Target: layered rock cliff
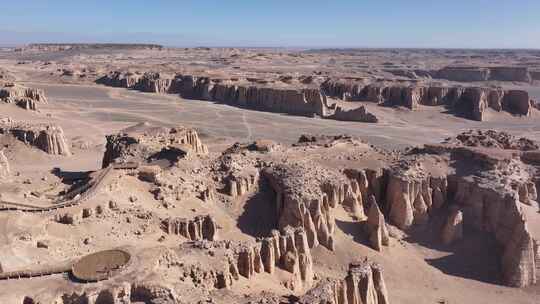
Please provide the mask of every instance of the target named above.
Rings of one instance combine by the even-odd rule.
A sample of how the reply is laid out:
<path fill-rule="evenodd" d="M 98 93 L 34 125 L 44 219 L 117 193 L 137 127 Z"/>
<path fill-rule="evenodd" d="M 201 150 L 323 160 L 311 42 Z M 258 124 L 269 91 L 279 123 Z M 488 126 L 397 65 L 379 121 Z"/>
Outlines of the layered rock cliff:
<path fill-rule="evenodd" d="M 403 106 L 413 110 L 417 109 L 419 105 L 443 105 L 468 118 L 480 121 L 484 120 L 484 112 L 488 108 L 498 111 L 504 111 L 518 115 L 529 116 L 533 108 L 533 103 L 526 91 L 516 90 L 506 90 L 490 88 L 470 87 L 454 87 L 431 85 L 403 85 L 395 84 L 354 82 L 337 80 L 328 80 L 321 85 L 322 91 L 328 96 L 349 101 L 364 101 L 393 106 Z"/>
<path fill-rule="evenodd" d="M 31 124 L 23 122 L 17 122 L 8 118 L 0 120 L 0 134 L 10 135 L 25 143 L 36 147 L 49 154 L 69 156 L 71 153 L 63 132 L 61 127 L 51 124 Z"/>
<path fill-rule="evenodd" d="M 467 82 L 496 81 L 528 82 L 526 83 L 532 82 L 532 76 L 527 67 L 506 66 L 486 67 L 461 67 L 446 67 L 432 73 L 433 78 L 445 79 L 450 81 Z"/>

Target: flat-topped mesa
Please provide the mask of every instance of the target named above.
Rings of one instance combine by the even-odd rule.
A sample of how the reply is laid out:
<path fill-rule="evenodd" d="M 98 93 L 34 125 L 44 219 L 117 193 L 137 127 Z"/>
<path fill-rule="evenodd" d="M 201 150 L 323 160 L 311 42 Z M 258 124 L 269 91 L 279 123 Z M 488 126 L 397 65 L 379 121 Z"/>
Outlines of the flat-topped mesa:
<path fill-rule="evenodd" d="M 192 153 L 203 155 L 208 154 L 208 149 L 200 140 L 197 133 L 194 129 L 182 127 L 169 128 L 161 127 L 152 127 L 144 124 L 129 128 L 119 134 L 107 136 L 106 151 L 105 151 L 102 165 L 106 168 L 109 164 L 116 163 L 134 162 L 141 163 L 150 163 L 155 161 L 166 160 L 173 163 L 184 157 L 188 156 Z"/>
<path fill-rule="evenodd" d="M 167 234 L 171 234 L 180 235 L 192 241 L 196 241 L 205 240 L 213 241 L 217 239 L 217 225 L 212 216 L 206 215 L 208 216 L 198 216 L 191 220 L 186 219 L 182 218 L 169 218 L 162 221 L 162 228 Z"/>
<path fill-rule="evenodd" d="M 376 83 L 368 84 L 361 82 L 354 83 L 329 79 L 321 85 L 321 90 L 328 96 L 351 101 L 364 101 L 393 106 L 403 106 L 413 110 L 417 109 L 419 105 L 443 105 L 468 118 L 480 121 L 484 120 L 484 112 L 488 108 L 498 111 L 504 111 L 516 115 L 529 116 L 533 108 L 533 103 L 526 91 L 520 90 L 505 90 L 494 88 L 468 87 L 456 86 L 452 87 L 424 84 L 405 85 L 399 84 Z"/>
<path fill-rule="evenodd" d="M 97 80 L 96 82 L 110 86 L 130 88 L 146 92 L 165 93 L 175 93 L 187 99 L 197 99 L 220 102 L 226 104 L 258 110 L 304 116 L 316 116 L 323 117 L 327 116 L 328 107 L 326 97 L 316 88 L 275 87 L 265 87 L 244 82 L 211 78 L 200 76 L 176 74 L 174 77 L 157 73 L 149 72 L 142 74 L 125 73 L 116 71 L 108 74 Z"/>
<path fill-rule="evenodd" d="M 297 303 L 305 304 L 389 304 L 388 293 L 380 265 L 374 263 L 370 264 L 367 260 L 350 264 L 347 276 L 343 279 L 323 279 L 318 284 L 299 299 Z"/>
<path fill-rule="evenodd" d="M 62 128 L 56 125 L 50 124 L 32 124 L 14 121 L 8 118 L 0 119 L 0 134 L 10 135 L 25 143 L 36 147 L 49 154 L 69 156 L 71 155 L 70 149 L 65 138 Z"/>
<path fill-rule="evenodd" d="M 307 234 L 309 247 L 312 248 L 320 244 L 333 251 L 334 245 L 333 233 L 335 228 L 335 222 L 331 210 L 339 204 L 345 204 L 350 205 L 352 209 L 362 210 L 361 201 L 358 200 L 358 188 L 351 187 L 348 180 L 342 175 L 311 163 L 294 163 L 277 165 L 266 168 L 261 172 L 276 193 L 276 210 L 278 218 L 278 224 L 280 228 L 288 226 L 297 227 L 304 227 Z"/>
<path fill-rule="evenodd" d="M 530 83 L 533 79 L 528 67 L 505 66 L 487 67 L 469 67 L 465 66 L 461 67 L 457 66 L 454 67 L 448 66 L 432 73 L 433 78 L 445 79 L 450 81 L 465 82 L 497 81 L 525 82 Z"/>

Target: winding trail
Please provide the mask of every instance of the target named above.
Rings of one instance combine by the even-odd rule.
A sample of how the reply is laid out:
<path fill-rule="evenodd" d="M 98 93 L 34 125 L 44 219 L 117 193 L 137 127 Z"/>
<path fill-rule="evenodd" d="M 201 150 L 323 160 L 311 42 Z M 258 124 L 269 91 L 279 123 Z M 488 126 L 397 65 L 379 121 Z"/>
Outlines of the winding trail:
<path fill-rule="evenodd" d="M 0 201 L 0 211 L 7 211 L 9 210 L 14 211 L 31 212 L 35 213 L 40 212 L 47 212 L 70 207 L 78 205 L 86 201 L 95 195 L 102 184 L 111 173 L 113 170 L 128 169 L 136 169 L 140 166 L 135 163 L 128 163 L 124 164 L 119 164 L 111 165 L 106 168 L 101 170 L 98 176 L 92 181 L 72 191 L 63 197 L 64 199 L 52 205 L 46 206 L 37 206 L 29 204 L 18 203 L 12 202 Z"/>

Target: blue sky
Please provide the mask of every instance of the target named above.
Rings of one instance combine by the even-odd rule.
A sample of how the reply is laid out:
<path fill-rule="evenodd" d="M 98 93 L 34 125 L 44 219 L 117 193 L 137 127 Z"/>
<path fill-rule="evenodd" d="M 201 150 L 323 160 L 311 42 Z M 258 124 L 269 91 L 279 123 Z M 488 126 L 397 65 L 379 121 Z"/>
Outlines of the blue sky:
<path fill-rule="evenodd" d="M 322 1 L 318 0 L 257 0 L 149 1 L 129 0 L 87 1 L 41 0 L 27 1 L 0 0 L 0 45 L 22 44 L 32 42 L 151 42 L 174 46 L 273 46 L 298 47 L 445 47 L 468 48 L 540 48 L 540 0 L 381 0 L 377 1 L 349 0 Z"/>

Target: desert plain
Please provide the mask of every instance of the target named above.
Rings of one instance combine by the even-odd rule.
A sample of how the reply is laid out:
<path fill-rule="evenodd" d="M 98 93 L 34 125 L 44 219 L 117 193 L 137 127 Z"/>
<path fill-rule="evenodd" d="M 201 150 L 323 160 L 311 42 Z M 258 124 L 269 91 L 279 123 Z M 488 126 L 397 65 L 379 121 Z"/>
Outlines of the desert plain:
<path fill-rule="evenodd" d="M 334 304 L 435 303 L 540 303 L 540 217 L 537 190 L 540 185 L 540 50 L 394 49 L 179 48 L 137 44 L 34 44 L 0 51 L 0 303 L 93 303 L 330 303 Z"/>

